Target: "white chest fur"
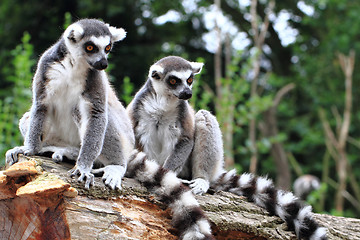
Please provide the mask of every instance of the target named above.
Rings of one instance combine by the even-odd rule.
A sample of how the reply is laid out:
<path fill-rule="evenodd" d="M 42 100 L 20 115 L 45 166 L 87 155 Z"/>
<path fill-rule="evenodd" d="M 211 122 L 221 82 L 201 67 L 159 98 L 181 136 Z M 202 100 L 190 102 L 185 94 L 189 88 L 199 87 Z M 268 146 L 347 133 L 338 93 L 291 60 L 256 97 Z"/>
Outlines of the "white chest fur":
<path fill-rule="evenodd" d="M 139 142 L 144 146 L 144 151 L 150 159 L 156 160 L 159 164 L 163 164 L 173 151 L 178 141 L 181 134 L 181 128 L 178 115 L 177 101 L 173 102 L 165 98 L 153 96 L 148 96 L 143 101 L 143 108 L 139 110 L 140 116 L 139 122 L 136 131 L 137 135 L 140 136 Z"/>
<path fill-rule="evenodd" d="M 69 58 L 65 58 L 64 60 L 58 63 L 53 63 L 49 68 L 47 74 L 48 82 L 46 88 L 46 97 L 44 100 L 48 108 L 48 120 L 47 118 L 48 137 L 52 138 L 56 138 L 56 141 L 60 141 L 65 145 L 71 144 L 70 145 L 75 146 L 80 144 L 80 140 L 78 128 L 73 117 L 73 111 L 75 107 L 81 108 L 81 104 L 84 104 L 81 94 L 84 88 L 87 71 L 87 68 L 83 66 L 73 66 L 71 63 Z"/>

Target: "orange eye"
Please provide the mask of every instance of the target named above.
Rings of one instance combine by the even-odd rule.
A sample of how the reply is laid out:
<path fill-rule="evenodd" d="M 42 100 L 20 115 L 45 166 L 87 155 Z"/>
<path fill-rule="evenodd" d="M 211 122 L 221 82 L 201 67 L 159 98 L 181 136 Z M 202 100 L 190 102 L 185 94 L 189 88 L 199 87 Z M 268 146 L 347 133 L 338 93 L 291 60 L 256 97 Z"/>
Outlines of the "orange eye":
<path fill-rule="evenodd" d="M 108 52 L 111 50 L 111 45 L 110 44 L 105 47 L 105 51 Z"/>
<path fill-rule="evenodd" d="M 95 48 L 91 45 L 87 45 L 89 46 L 86 46 L 86 50 L 89 52 L 93 51 L 94 49 Z"/>
<path fill-rule="evenodd" d="M 177 79 L 172 79 L 174 78 L 170 79 L 169 83 L 170 81 L 170 84 L 175 85 L 177 81 L 175 80 Z"/>
<path fill-rule="evenodd" d="M 193 78 L 191 76 L 188 80 L 187 78 L 187 82 L 188 84 L 192 84 L 193 80 Z"/>

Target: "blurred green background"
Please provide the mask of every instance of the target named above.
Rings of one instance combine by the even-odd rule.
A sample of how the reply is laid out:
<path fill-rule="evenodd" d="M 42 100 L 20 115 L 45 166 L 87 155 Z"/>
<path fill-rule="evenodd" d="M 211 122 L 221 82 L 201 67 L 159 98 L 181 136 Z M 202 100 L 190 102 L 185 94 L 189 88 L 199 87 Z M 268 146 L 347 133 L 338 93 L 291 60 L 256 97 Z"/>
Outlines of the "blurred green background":
<path fill-rule="evenodd" d="M 169 55 L 178 55 L 193 61 L 201 61 L 205 63 L 203 71 L 197 78 L 193 89 L 194 93 L 191 103 L 196 109 L 205 108 L 216 114 L 222 128 L 225 148 L 226 168 L 236 167 L 239 172 L 250 171 L 273 178 L 279 187 L 290 189 L 295 178 L 304 174 L 313 174 L 322 180 L 321 188 L 309 196 L 308 200 L 314 207 L 316 211 L 353 217 L 360 217 L 360 189 L 358 184 L 360 177 L 360 90 L 359 86 L 360 26 L 360 1 L 334 0 L 269 1 L 241 0 L 206 1 L 202 0 L 124 0 L 120 1 L 66 0 L 1 0 L 0 8 L 0 166 L 5 164 L 4 157 L 6 150 L 21 144 L 23 140 L 18 129 L 18 121 L 31 105 L 31 81 L 40 54 L 58 40 L 66 26 L 81 18 L 99 18 L 111 25 L 126 29 L 127 37 L 116 45 L 111 53 L 109 73 L 111 81 L 123 103 L 127 104 L 145 81 L 149 66 L 159 58 Z"/>

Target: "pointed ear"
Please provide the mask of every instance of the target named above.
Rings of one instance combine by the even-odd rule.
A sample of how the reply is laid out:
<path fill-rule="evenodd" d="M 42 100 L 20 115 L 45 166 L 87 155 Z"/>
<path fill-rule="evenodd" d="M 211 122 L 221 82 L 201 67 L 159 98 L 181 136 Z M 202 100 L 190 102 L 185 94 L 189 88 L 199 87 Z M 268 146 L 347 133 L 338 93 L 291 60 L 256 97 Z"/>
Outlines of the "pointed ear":
<path fill-rule="evenodd" d="M 64 37 L 75 43 L 82 39 L 84 31 L 84 30 L 79 24 L 75 23 L 73 24 L 72 24 L 66 29 L 64 33 Z"/>
<path fill-rule="evenodd" d="M 163 77 L 163 73 L 164 69 L 160 66 L 158 65 L 154 65 L 150 67 L 149 73 L 148 77 L 155 80 L 159 80 Z"/>
<path fill-rule="evenodd" d="M 204 64 L 205 63 L 197 62 L 190 62 L 191 65 L 193 70 L 193 73 L 196 74 L 200 73 L 200 71 L 201 71 Z"/>
<path fill-rule="evenodd" d="M 126 36 L 126 32 L 123 28 L 119 28 L 113 27 L 108 24 L 105 25 L 107 25 L 112 36 L 112 41 L 115 42 L 123 40 Z"/>

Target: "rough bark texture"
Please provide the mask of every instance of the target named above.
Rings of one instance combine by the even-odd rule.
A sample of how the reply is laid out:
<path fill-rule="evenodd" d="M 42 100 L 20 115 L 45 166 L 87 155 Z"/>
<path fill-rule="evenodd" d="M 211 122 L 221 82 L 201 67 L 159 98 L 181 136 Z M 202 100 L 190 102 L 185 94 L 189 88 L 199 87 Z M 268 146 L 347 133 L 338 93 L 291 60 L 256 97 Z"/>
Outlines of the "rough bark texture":
<path fill-rule="evenodd" d="M 105 187 L 100 178 L 96 178 L 95 185 L 89 190 L 84 189 L 83 184 L 69 177 L 68 171 L 71 165 L 65 163 L 57 164 L 46 158 L 37 158 L 21 157 L 27 163 L 6 171 L 0 172 L 0 239 L 10 239 L 14 240 L 27 239 L 168 239 L 176 239 L 176 229 L 171 227 L 171 212 L 151 194 L 134 180 L 125 178 L 122 191 L 112 191 Z M 213 225 L 213 232 L 217 239 L 296 239 L 294 234 L 286 230 L 286 225 L 277 217 L 268 215 L 266 211 L 246 201 L 242 198 L 229 193 L 220 192 L 197 197 L 197 198 Z M 328 228 L 329 239 L 360 239 L 360 220 L 315 214 L 315 218 L 324 226 Z M 22 174 L 15 175 L 16 171 Z"/>

